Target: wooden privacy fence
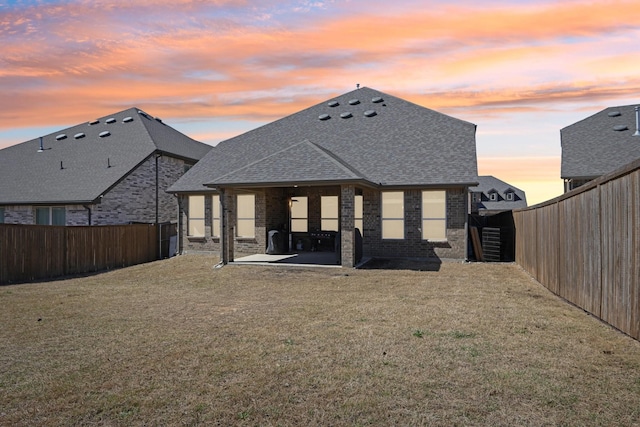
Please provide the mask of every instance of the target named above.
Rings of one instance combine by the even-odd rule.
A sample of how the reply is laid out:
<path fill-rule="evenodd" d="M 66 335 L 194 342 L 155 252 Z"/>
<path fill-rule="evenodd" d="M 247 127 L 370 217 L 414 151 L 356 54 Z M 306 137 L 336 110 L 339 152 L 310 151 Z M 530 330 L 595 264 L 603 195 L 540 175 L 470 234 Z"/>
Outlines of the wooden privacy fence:
<path fill-rule="evenodd" d="M 611 174 L 600 178 L 562 196 L 531 208 L 513 212 L 516 229 L 516 262 L 542 284 L 553 292 L 640 341 L 640 159 Z"/>
<path fill-rule="evenodd" d="M 0 284 L 40 280 L 75 274 L 100 271 L 152 261 L 158 259 L 158 243 L 157 226 L 146 224 L 103 226 L 79 226 L 75 227 L 28 225 L 0 224 Z"/>

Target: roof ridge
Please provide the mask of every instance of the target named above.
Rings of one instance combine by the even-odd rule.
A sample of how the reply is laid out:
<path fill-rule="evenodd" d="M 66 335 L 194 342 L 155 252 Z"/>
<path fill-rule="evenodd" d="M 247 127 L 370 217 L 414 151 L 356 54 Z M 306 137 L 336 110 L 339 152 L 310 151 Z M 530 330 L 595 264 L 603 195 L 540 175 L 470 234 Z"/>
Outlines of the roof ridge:
<path fill-rule="evenodd" d="M 331 160 L 335 163 L 341 168 L 347 172 L 351 173 L 355 177 L 363 179 L 367 179 L 364 175 L 355 168 L 345 161 L 339 156 L 334 153 L 328 149 L 321 146 L 309 140 L 304 140 L 323 153 L 330 157 Z"/>
<path fill-rule="evenodd" d="M 250 168 L 269 159 L 280 155 L 285 152 L 292 150 L 302 145 L 308 145 L 328 158 L 341 169 L 347 172 L 357 178 L 364 178 L 362 174 L 358 173 L 355 169 L 348 167 L 345 162 L 340 160 L 338 156 L 310 141 L 307 138 L 297 143 L 277 151 L 241 167 L 228 172 L 211 180 L 212 183 L 228 176 Z"/>

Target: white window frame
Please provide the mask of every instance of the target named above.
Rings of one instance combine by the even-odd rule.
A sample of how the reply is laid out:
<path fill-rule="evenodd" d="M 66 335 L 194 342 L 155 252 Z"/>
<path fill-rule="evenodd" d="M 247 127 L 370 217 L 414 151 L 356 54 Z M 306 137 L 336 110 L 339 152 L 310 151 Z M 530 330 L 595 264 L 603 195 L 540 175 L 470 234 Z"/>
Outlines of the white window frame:
<path fill-rule="evenodd" d="M 211 236 L 215 238 L 221 237 L 221 210 L 220 195 L 216 194 L 211 196 Z"/>
<path fill-rule="evenodd" d="M 188 195 L 188 207 L 187 230 L 187 236 L 190 237 L 200 238 L 205 237 L 206 232 L 205 225 L 205 195 Z"/>
<path fill-rule="evenodd" d="M 297 232 L 304 233 L 308 232 L 308 196 L 295 196 L 291 198 L 290 216 L 291 224 L 291 232 Z"/>
<path fill-rule="evenodd" d="M 498 201 L 498 194 L 496 192 L 492 192 L 490 193 L 489 194 L 489 200 L 492 201 Z"/>
<path fill-rule="evenodd" d="M 430 241 L 447 241 L 447 221 L 446 190 L 424 190 L 422 193 L 422 239 Z M 439 225 L 437 233 L 433 234 L 432 231 L 435 224 Z"/>
<path fill-rule="evenodd" d="M 255 238 L 255 194 L 240 194 L 236 196 L 236 204 L 237 208 L 236 217 L 237 221 L 236 228 L 236 238 L 247 239 Z M 247 230 L 247 234 L 242 234 L 241 230 Z"/>
<path fill-rule="evenodd" d="M 382 239 L 387 240 L 401 240 L 405 238 L 404 197 L 404 191 L 385 191 L 381 193 L 381 217 Z M 395 232 L 398 225 L 400 225 L 401 232 Z"/>
<path fill-rule="evenodd" d="M 514 193 L 510 191 L 505 194 L 505 199 L 508 201 L 513 201 L 515 200 Z"/>
<path fill-rule="evenodd" d="M 321 196 L 321 231 L 339 231 L 339 222 L 340 202 L 338 196 Z"/>

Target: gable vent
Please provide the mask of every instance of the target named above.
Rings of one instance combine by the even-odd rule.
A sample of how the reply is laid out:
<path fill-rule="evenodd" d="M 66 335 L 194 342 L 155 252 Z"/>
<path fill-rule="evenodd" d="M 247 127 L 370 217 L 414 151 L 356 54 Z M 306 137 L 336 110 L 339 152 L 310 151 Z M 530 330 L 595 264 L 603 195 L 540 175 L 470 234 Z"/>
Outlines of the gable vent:
<path fill-rule="evenodd" d="M 336 107 L 340 105 L 338 101 L 332 101 L 327 104 L 330 107 Z"/>
<path fill-rule="evenodd" d="M 128 123 L 133 121 L 133 118 L 129 116 L 127 118 L 126 116 L 123 120 L 124 123 Z"/>
<path fill-rule="evenodd" d="M 99 123 L 99 120 L 95 119 L 97 120 L 94 120 L 90 122 L 89 121 L 89 125 L 94 125 Z"/>
<path fill-rule="evenodd" d="M 76 139 L 80 139 L 85 137 L 85 135 L 82 131 L 81 133 L 78 133 L 74 135 L 75 140 Z"/>
<path fill-rule="evenodd" d="M 346 119 L 352 117 L 352 113 L 348 112 L 343 112 L 345 113 L 341 113 L 340 116 L 341 118 Z"/>
<path fill-rule="evenodd" d="M 368 110 L 364 112 L 364 115 L 367 117 L 373 117 L 377 115 L 377 112 L 374 110 Z"/>
<path fill-rule="evenodd" d="M 612 111 L 608 113 L 608 116 L 611 117 L 616 117 L 621 116 L 621 113 L 618 111 Z"/>
<path fill-rule="evenodd" d="M 616 131 L 623 131 L 628 130 L 628 127 L 625 125 L 617 125 L 616 127 L 615 125 L 613 129 Z"/>
<path fill-rule="evenodd" d="M 349 101 L 349 105 L 356 105 L 360 104 L 360 101 L 357 99 L 353 99 Z"/>
<path fill-rule="evenodd" d="M 105 121 L 105 122 L 109 124 L 117 122 L 116 121 L 116 119 L 114 118 L 110 118 Z"/>
<path fill-rule="evenodd" d="M 383 102 L 383 98 L 381 97 L 375 97 L 371 99 L 373 103 L 378 103 Z"/>
<path fill-rule="evenodd" d="M 67 135 L 63 133 L 64 134 L 60 134 L 56 136 L 56 140 L 59 141 L 67 138 Z"/>
<path fill-rule="evenodd" d="M 110 134 L 110 132 L 108 131 L 104 131 L 99 133 L 99 137 L 103 138 L 109 136 Z"/>
<path fill-rule="evenodd" d="M 330 119 L 330 115 L 328 114 L 322 114 L 319 116 L 319 120 L 324 121 Z"/>

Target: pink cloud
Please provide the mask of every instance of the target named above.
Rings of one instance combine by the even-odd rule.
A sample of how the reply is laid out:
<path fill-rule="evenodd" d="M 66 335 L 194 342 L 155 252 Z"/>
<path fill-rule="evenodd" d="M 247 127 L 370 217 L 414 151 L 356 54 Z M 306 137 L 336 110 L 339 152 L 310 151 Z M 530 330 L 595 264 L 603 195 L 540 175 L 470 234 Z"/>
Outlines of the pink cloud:
<path fill-rule="evenodd" d="M 550 102 L 589 101 L 626 97 L 637 93 L 640 82 L 636 77 L 637 52 L 606 54 L 606 42 L 598 41 L 599 52 L 588 52 L 594 38 L 606 38 L 627 28 L 628 17 L 640 14 L 640 3 L 628 1 L 543 3 L 533 6 L 445 6 L 402 13 L 374 7 L 347 14 L 349 6 L 342 5 L 337 15 L 316 19 L 306 13 L 303 23 L 279 21 L 275 14 L 259 24 L 218 17 L 218 7 L 266 16 L 247 1 L 145 1 L 135 2 L 86 1 L 0 13 L 0 37 L 6 39 L 0 69 L 0 91 L 14 101 L 0 105 L 0 127 L 25 126 L 39 120 L 46 124 L 65 123 L 81 114 L 100 115 L 108 108 L 151 105 L 159 110 L 154 114 L 188 117 L 241 117 L 276 118 L 317 102 L 319 98 L 350 89 L 360 83 L 388 91 L 427 106 L 448 111 L 479 109 L 493 115 L 528 109 L 547 109 Z M 561 61 L 568 56 L 584 67 L 568 67 Z M 611 60 L 620 66 L 606 67 Z"/>

